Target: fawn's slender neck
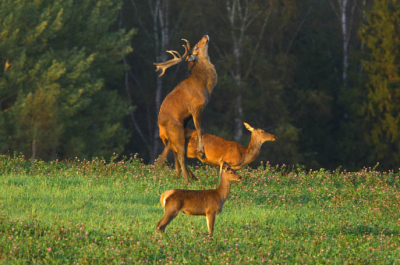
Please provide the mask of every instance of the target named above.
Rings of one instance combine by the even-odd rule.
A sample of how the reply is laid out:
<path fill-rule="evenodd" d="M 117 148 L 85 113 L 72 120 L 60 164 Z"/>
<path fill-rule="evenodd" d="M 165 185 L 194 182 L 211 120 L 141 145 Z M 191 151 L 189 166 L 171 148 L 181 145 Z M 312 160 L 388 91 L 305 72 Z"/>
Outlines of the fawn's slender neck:
<path fill-rule="evenodd" d="M 220 196 L 223 201 L 224 202 L 227 198 L 230 192 L 231 182 L 223 175 L 222 174 L 219 187 L 216 189 Z"/>

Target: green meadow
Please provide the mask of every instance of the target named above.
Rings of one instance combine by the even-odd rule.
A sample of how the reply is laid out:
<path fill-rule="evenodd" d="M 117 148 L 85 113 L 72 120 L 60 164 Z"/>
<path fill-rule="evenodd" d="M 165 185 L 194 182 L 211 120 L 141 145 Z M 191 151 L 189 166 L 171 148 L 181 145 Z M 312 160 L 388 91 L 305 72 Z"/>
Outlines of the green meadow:
<path fill-rule="evenodd" d="M 163 215 L 163 210 L 159 202 L 159 195 L 166 190 L 177 188 L 188 188 L 182 179 L 177 179 L 171 167 L 156 171 L 153 165 L 145 165 L 138 157 L 104 160 L 105 159 L 57 161 L 50 162 L 38 161 L 33 164 L 22 156 L 12 157 L 0 155 L 0 264 L 127 264 L 147 263 L 156 264 L 257 264 L 261 263 L 298 264 L 389 264 L 398 263 L 400 259 L 400 175 L 398 170 L 381 172 L 374 168 L 365 168 L 357 172 L 347 172 L 343 170 L 328 171 L 323 169 L 309 170 L 299 167 L 278 166 L 262 163 L 256 168 L 247 167 L 238 171 L 244 180 L 232 184 L 231 193 L 221 214 L 216 217 L 214 236 L 209 238 L 205 216 L 188 216 L 182 213 L 169 224 L 164 235 L 156 232 L 156 225 Z M 191 169 L 201 181 L 191 182 L 189 189 L 209 189 L 218 186 L 218 168 L 199 164 Z"/>

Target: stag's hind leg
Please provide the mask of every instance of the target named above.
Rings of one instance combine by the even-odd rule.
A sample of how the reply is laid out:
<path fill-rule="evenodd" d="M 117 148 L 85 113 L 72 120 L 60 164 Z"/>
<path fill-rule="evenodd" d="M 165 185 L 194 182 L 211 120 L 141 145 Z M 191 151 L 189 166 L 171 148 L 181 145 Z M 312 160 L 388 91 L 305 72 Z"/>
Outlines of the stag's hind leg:
<path fill-rule="evenodd" d="M 176 161 L 178 161 L 179 165 L 182 170 L 185 180 L 186 184 L 188 184 L 189 183 L 188 174 L 192 179 L 197 180 L 197 179 L 193 174 L 188 168 L 186 164 L 185 157 L 186 157 L 185 140 L 184 129 L 178 124 L 174 126 L 172 126 L 167 131 L 169 140 L 170 140 L 171 147 L 174 152 L 175 162 L 176 170 L 178 164 Z M 178 171 L 177 169 L 177 174 L 179 177 Z"/>
<path fill-rule="evenodd" d="M 186 184 L 189 184 L 188 175 L 194 180 L 198 180 L 198 179 L 191 171 L 186 165 L 185 156 L 181 154 L 180 156 L 178 153 L 177 158 L 177 159 L 182 170 L 185 180 Z"/>
<path fill-rule="evenodd" d="M 178 160 L 178 156 L 176 152 L 173 152 L 174 156 L 174 161 L 176 174 L 179 179 L 180 177 L 181 172 L 180 168 L 180 165 Z"/>
<path fill-rule="evenodd" d="M 161 168 L 164 163 L 165 162 L 169 152 L 171 150 L 169 142 L 168 142 L 164 149 L 162 153 L 159 157 L 155 162 L 155 167 L 157 168 Z"/>
<path fill-rule="evenodd" d="M 180 164 L 178 160 L 178 155 L 174 152 L 175 169 L 176 173 L 178 178 L 180 178 L 181 170 Z M 187 168 L 188 173 L 190 177 L 194 180 L 198 180 L 198 178 L 193 174 L 189 168 Z"/>

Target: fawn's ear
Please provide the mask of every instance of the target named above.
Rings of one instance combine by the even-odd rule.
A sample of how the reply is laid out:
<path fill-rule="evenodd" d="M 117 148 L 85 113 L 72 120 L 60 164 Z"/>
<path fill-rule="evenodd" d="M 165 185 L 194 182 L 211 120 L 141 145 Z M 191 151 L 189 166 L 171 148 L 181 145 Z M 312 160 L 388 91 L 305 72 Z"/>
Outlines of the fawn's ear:
<path fill-rule="evenodd" d="M 246 128 L 247 129 L 251 132 L 255 129 L 248 124 L 249 123 L 244 122 L 244 124 Z"/>
<path fill-rule="evenodd" d="M 223 162 L 223 170 L 228 170 L 230 167 L 228 163 L 224 161 Z"/>

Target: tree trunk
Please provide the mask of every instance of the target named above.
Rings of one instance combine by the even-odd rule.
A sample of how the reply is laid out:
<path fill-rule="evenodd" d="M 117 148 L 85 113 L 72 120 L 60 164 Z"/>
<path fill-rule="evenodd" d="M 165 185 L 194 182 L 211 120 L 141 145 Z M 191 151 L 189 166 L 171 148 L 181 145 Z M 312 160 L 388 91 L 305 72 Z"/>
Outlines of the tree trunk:
<path fill-rule="evenodd" d="M 337 0 L 338 2 L 339 10 L 337 14 L 340 22 L 342 34 L 342 38 L 343 60 L 343 69 L 342 74 L 343 86 L 346 90 L 348 87 L 348 79 L 349 57 L 349 43 L 351 35 L 351 23 L 354 18 L 354 13 L 357 2 L 358 1 L 354 0 L 349 14 L 348 15 L 349 9 L 349 0 Z M 335 11 L 335 5 L 331 2 L 333 8 Z"/>
<path fill-rule="evenodd" d="M 233 49 L 234 64 L 230 73 L 236 85 L 235 113 L 234 128 L 234 137 L 235 141 L 239 141 L 243 134 L 243 114 L 242 97 L 243 99 L 242 88 L 243 84 L 246 78 L 252 70 L 252 64 L 255 57 L 252 56 L 248 65 L 246 73 L 242 73 L 243 53 L 243 41 L 246 35 L 246 31 L 257 17 L 261 17 L 264 11 L 259 9 L 254 9 L 255 1 L 248 1 L 242 2 L 238 0 L 226 0 L 226 7 L 231 34 Z M 265 17 L 258 36 L 258 39 L 254 47 L 254 51 L 257 50 L 261 41 L 270 13 L 270 11 Z"/>
<path fill-rule="evenodd" d="M 153 140 L 152 138 L 153 146 L 152 151 L 150 155 L 151 162 L 152 161 L 153 161 L 157 158 L 158 154 L 159 146 L 159 137 L 158 116 L 161 104 L 162 104 L 162 99 L 163 83 L 161 78 L 157 77 L 156 84 L 156 94 L 155 99 L 156 117 L 154 125 Z M 160 62 L 165 61 L 165 59 L 161 59 L 157 61 Z M 161 55 L 160 58 L 162 57 Z"/>
<path fill-rule="evenodd" d="M 231 33 L 233 48 L 234 64 L 231 73 L 236 85 L 236 101 L 234 106 L 235 108 L 234 133 L 234 140 L 239 141 L 242 136 L 243 131 L 242 130 L 243 111 L 242 106 L 241 83 L 242 80 L 241 75 L 241 45 L 244 29 L 243 20 L 239 20 L 240 34 L 237 38 L 235 30 L 236 28 L 236 21 L 238 17 L 238 13 L 240 10 L 240 2 L 236 0 L 230 1 L 228 0 L 226 4 L 228 13 L 228 18 L 230 23 L 231 29 Z M 239 12 L 239 17 L 242 15 Z"/>
<path fill-rule="evenodd" d="M 159 6 L 155 10 L 153 20 L 153 25 L 155 40 L 156 54 L 156 58 L 157 62 L 161 62 L 166 61 L 166 52 L 167 46 L 170 40 L 169 31 L 168 10 L 168 1 L 165 0 L 160 3 L 160 0 L 158 0 L 156 6 Z M 164 85 L 163 80 L 157 74 L 156 79 L 155 103 L 156 117 L 154 123 L 152 139 L 152 151 L 150 154 L 150 160 L 153 162 L 157 158 L 159 149 L 159 145 L 160 141 L 159 137 L 158 116 L 161 104 L 162 104 L 162 97 Z"/>
<path fill-rule="evenodd" d="M 341 24 L 343 40 L 343 72 L 342 76 L 343 80 L 343 85 L 346 90 L 347 88 L 347 80 L 348 60 L 348 41 L 347 20 L 346 12 L 347 8 L 347 4 L 348 0 L 339 0 L 339 3 L 341 15 Z"/>
<path fill-rule="evenodd" d="M 241 91 L 242 80 L 241 73 L 241 61 L 240 63 L 241 57 L 240 44 L 236 38 L 233 38 L 234 44 L 234 49 L 235 67 L 233 75 L 233 78 L 235 82 L 237 90 L 236 101 L 234 107 L 235 105 L 235 116 L 234 133 L 234 137 L 235 141 L 239 141 L 241 139 L 243 132 L 242 126 L 243 120 L 242 94 Z"/>
<path fill-rule="evenodd" d="M 239 141 L 241 138 L 243 134 L 243 112 L 242 101 L 242 97 L 241 93 L 239 93 L 236 98 L 236 103 L 235 116 L 236 114 L 235 121 L 235 132 L 234 137 L 235 141 Z"/>
<path fill-rule="evenodd" d="M 170 41 L 169 26 L 169 0 L 148 0 L 148 3 L 151 15 L 152 25 L 152 32 L 148 33 L 144 27 L 145 23 L 141 19 L 141 14 L 136 5 L 136 1 L 130 0 L 136 13 L 136 16 L 143 31 L 145 31 L 151 40 L 154 46 L 155 62 L 161 62 L 166 60 L 166 48 Z M 143 141 L 146 145 L 149 152 L 150 161 L 152 162 L 156 159 L 158 155 L 160 139 L 159 138 L 158 118 L 159 110 L 161 105 L 164 85 L 163 79 L 158 77 L 158 74 L 155 75 L 156 80 L 155 97 L 155 117 L 149 115 L 148 129 L 149 134 L 146 138 L 142 132 L 139 125 L 135 122 L 135 127 L 139 134 L 140 134 Z"/>
<path fill-rule="evenodd" d="M 36 139 L 33 139 L 32 142 L 32 155 L 31 162 L 34 163 L 36 158 L 36 152 L 37 148 L 36 143 Z"/>

